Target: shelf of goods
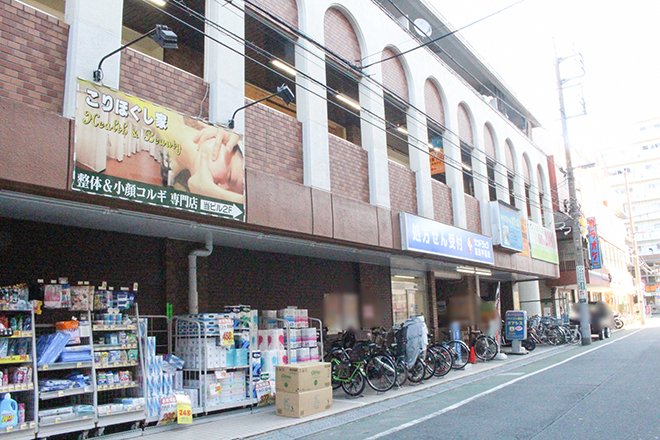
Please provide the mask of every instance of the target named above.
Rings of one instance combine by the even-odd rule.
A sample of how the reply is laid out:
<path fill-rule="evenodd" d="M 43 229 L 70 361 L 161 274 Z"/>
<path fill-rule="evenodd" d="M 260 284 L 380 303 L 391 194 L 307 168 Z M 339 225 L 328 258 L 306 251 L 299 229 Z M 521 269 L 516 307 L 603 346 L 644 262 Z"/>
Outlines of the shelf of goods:
<path fill-rule="evenodd" d="M 0 400 L 7 394 L 16 402 L 16 411 L 8 415 L 3 411 L 0 427 L 0 439 L 33 439 L 36 432 L 35 414 L 37 401 L 37 390 L 35 386 L 35 375 L 36 363 L 35 359 L 34 316 L 31 305 L 28 301 L 27 286 L 22 285 L 9 288 L 0 288 Z M 12 298 L 21 298 L 18 302 Z"/>
<path fill-rule="evenodd" d="M 193 414 L 198 414 L 238 407 L 250 406 L 256 403 L 254 390 L 253 359 L 258 359 L 257 375 L 261 365 L 256 347 L 257 325 L 257 310 L 251 310 L 249 306 L 227 306 L 222 313 L 210 313 L 194 315 L 178 316 L 173 318 L 173 326 L 175 334 L 175 355 L 183 361 L 183 367 L 175 384 L 175 389 L 190 395 Z"/>

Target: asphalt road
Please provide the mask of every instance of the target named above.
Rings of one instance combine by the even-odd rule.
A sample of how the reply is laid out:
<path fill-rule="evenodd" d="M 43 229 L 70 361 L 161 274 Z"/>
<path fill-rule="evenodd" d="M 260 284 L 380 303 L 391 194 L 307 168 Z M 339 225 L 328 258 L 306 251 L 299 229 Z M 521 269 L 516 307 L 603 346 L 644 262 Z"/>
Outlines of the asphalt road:
<path fill-rule="evenodd" d="M 382 439 L 533 439 L 544 440 L 573 439 L 660 439 L 660 327 L 654 327 L 660 319 L 655 318 L 647 328 L 626 330 L 614 333 L 612 338 L 604 341 L 596 341 L 591 345 L 561 351 L 554 355 L 516 367 L 500 371 L 472 383 L 369 417 L 306 437 L 311 440 Z"/>

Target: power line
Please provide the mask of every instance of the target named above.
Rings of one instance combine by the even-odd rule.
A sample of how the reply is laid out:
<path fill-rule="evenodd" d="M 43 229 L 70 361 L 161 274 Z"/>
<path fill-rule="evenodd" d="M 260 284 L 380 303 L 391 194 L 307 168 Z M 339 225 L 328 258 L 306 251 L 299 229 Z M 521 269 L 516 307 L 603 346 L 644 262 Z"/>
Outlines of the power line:
<path fill-rule="evenodd" d="M 196 31 L 208 38 L 233 52 L 242 56 L 252 61 L 270 71 L 284 78 L 289 79 L 280 72 L 214 38 L 192 25 L 157 6 L 145 0 L 142 1 L 158 10 L 171 18 Z M 362 110 L 386 124 L 385 128 L 381 127 L 357 114 L 329 100 L 325 97 L 304 86 L 298 84 L 298 86 L 310 93 L 354 115 L 378 129 L 387 132 L 387 124 L 391 125 L 386 120 L 363 108 Z M 204 17 L 200 19 L 200 14 L 175 0 L 169 0 L 167 1 L 180 7 L 183 6 L 192 15 L 197 15 L 197 18 L 217 28 L 227 35 L 253 45 L 243 38 L 232 33 L 223 28 L 216 23 Z M 535 207 L 540 208 L 540 203 L 530 198 L 528 201 L 523 195 L 514 194 L 514 198 Z M 415 145 L 410 143 L 405 139 L 390 131 L 389 134 L 405 142 L 410 146 L 430 156 L 433 154 Z M 298 71 L 301 75 L 315 83 L 336 94 L 336 92 L 317 80 L 302 72 Z M 444 161 L 446 165 L 463 172 L 463 168 L 462 163 L 452 160 L 450 162 Z M 473 172 L 472 177 L 490 186 L 489 177 Z M 496 187 L 497 187 L 509 192 L 509 188 L 494 181 Z M 413 136 L 409 135 L 407 137 L 414 140 L 418 143 L 423 143 Z M 452 143 L 454 145 L 460 147 L 460 145 Z"/>

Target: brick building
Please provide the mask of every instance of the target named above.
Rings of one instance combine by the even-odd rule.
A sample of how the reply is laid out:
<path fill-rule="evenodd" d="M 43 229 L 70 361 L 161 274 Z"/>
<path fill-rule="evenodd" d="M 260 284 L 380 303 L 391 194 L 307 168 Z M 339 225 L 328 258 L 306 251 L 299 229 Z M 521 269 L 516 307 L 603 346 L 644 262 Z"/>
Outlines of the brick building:
<path fill-rule="evenodd" d="M 60 277 L 121 285 L 138 282 L 141 313 L 162 315 L 170 302 L 176 315 L 189 310 L 189 252 L 213 244 L 211 256 L 197 260 L 198 311 L 212 312 L 229 303 L 245 303 L 262 310 L 292 305 L 308 308 L 313 316 L 324 317 L 324 295 L 355 294 L 359 297 L 358 319 L 363 327 L 391 324 L 422 312 L 433 328 L 447 324 L 446 306 L 462 292 L 491 301 L 500 282 L 504 307 L 540 313 L 539 279 L 558 277 L 548 159 L 531 137 L 537 122 L 495 73 L 456 34 L 424 48 L 407 51 L 450 30 L 423 2 L 253 0 L 242 2 L 185 1 L 186 5 L 135 0 L 25 0 L 2 0 L 0 15 L 0 130 L 2 134 L 0 176 L 0 285 Z M 94 139 L 99 166 L 83 168 L 81 144 L 85 123 L 78 98 L 82 92 L 98 107 L 103 92 L 114 89 L 127 95 L 126 101 L 141 99 L 207 123 L 206 127 L 225 126 L 234 113 L 234 133 L 241 135 L 244 164 L 243 203 L 217 204 L 239 210 L 239 216 L 212 215 L 137 201 L 126 193 L 103 197 L 75 186 L 82 169 L 93 177 L 110 175 L 112 167 L 132 173 L 124 182 L 136 182 L 147 168 L 155 170 L 152 186 L 173 187 L 169 154 L 115 138 L 110 131 Z M 178 49 L 162 48 L 147 37 L 103 61 L 102 85 L 91 81 L 101 58 L 160 24 L 168 25 L 178 35 Z M 278 96 L 235 112 L 239 108 L 276 92 L 283 83 L 295 93 L 295 103 L 288 105 Z M 426 35 L 412 25 L 418 17 L 428 21 L 432 34 Z M 200 168 L 190 167 L 187 178 L 191 181 Z"/>

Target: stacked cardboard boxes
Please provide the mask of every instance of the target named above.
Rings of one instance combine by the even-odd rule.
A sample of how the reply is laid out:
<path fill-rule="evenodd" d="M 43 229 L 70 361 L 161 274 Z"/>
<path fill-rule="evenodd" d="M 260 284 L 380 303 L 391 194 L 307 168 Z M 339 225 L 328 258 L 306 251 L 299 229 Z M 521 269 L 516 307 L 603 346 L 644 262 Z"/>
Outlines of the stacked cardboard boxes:
<path fill-rule="evenodd" d="M 331 364 L 319 362 L 307 362 L 276 367 L 276 414 L 281 416 L 301 418 L 328 410 L 332 407 Z"/>

